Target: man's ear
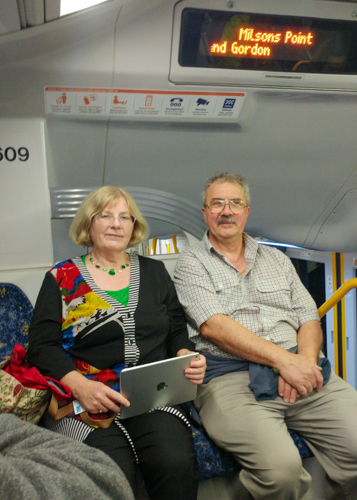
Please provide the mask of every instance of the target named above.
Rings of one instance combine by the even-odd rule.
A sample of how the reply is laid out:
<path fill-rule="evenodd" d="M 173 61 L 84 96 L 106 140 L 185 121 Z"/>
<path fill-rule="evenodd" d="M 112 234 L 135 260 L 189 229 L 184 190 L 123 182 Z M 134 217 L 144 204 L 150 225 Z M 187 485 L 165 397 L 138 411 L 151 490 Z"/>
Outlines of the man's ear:
<path fill-rule="evenodd" d="M 201 208 L 202 214 L 203 216 L 206 224 L 207 224 L 206 215 L 206 211 L 205 207 L 203 207 Z"/>

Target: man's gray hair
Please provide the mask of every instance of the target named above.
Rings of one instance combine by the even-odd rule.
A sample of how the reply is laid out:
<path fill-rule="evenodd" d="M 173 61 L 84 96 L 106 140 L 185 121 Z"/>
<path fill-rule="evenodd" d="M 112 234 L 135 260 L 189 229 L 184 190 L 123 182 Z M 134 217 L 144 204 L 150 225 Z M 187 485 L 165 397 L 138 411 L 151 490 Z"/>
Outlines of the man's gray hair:
<path fill-rule="evenodd" d="M 230 173 L 226 172 L 221 173 L 217 174 L 212 177 L 208 178 L 205 184 L 202 192 L 203 204 L 205 204 L 206 200 L 207 192 L 209 188 L 214 182 L 221 183 L 227 182 L 234 183 L 241 185 L 245 196 L 247 205 L 250 206 L 250 195 L 249 186 L 247 180 L 243 177 L 237 174 Z"/>

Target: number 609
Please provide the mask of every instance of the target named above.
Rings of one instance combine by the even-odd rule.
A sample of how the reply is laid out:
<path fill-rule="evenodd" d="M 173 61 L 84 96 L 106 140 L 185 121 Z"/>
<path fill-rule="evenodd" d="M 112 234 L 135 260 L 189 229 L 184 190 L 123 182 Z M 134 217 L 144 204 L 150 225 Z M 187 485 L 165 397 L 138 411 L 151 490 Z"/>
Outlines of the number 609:
<path fill-rule="evenodd" d="M 16 150 L 15 148 L 11 147 L 7 147 L 6 149 L 0 148 L 0 161 L 4 160 L 4 159 L 10 162 L 15 161 L 18 157 L 19 161 L 26 162 L 29 158 L 29 150 L 25 147 L 21 147 Z"/>

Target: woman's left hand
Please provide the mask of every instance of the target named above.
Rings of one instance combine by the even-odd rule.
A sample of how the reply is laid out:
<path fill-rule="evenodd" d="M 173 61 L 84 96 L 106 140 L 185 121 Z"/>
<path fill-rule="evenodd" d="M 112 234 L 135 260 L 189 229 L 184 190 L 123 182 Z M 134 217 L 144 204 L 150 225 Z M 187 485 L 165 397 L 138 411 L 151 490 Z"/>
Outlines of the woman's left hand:
<path fill-rule="evenodd" d="M 206 358 L 201 354 L 191 362 L 188 368 L 185 369 L 185 376 L 194 384 L 198 385 L 202 384 L 205 375 L 206 367 Z M 182 349 L 177 352 L 177 356 L 181 356 L 194 353 L 194 351 L 190 351 L 187 349 Z"/>

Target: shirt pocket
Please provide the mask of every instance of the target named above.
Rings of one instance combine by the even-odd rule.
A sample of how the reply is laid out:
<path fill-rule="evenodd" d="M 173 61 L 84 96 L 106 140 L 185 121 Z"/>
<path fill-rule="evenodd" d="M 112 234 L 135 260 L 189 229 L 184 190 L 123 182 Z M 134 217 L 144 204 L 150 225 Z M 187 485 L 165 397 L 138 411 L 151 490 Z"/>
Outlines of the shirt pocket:
<path fill-rule="evenodd" d="M 241 279 L 237 272 L 232 272 L 222 272 L 216 271 L 211 273 L 211 280 L 216 294 L 220 294 L 226 290 L 238 287 Z"/>
<path fill-rule="evenodd" d="M 286 310 L 291 308 L 291 291 L 289 285 L 286 280 L 276 276 L 274 278 L 266 279 L 258 279 L 256 285 L 256 300 L 258 304 L 273 308 L 282 309 Z"/>
<path fill-rule="evenodd" d="M 211 278 L 215 293 L 216 299 L 220 304 L 224 306 L 226 314 L 232 314 L 242 304 L 244 296 L 244 291 L 242 287 L 242 279 L 234 270 L 232 273 L 222 272 L 223 273 L 216 272 L 211 274 Z"/>

